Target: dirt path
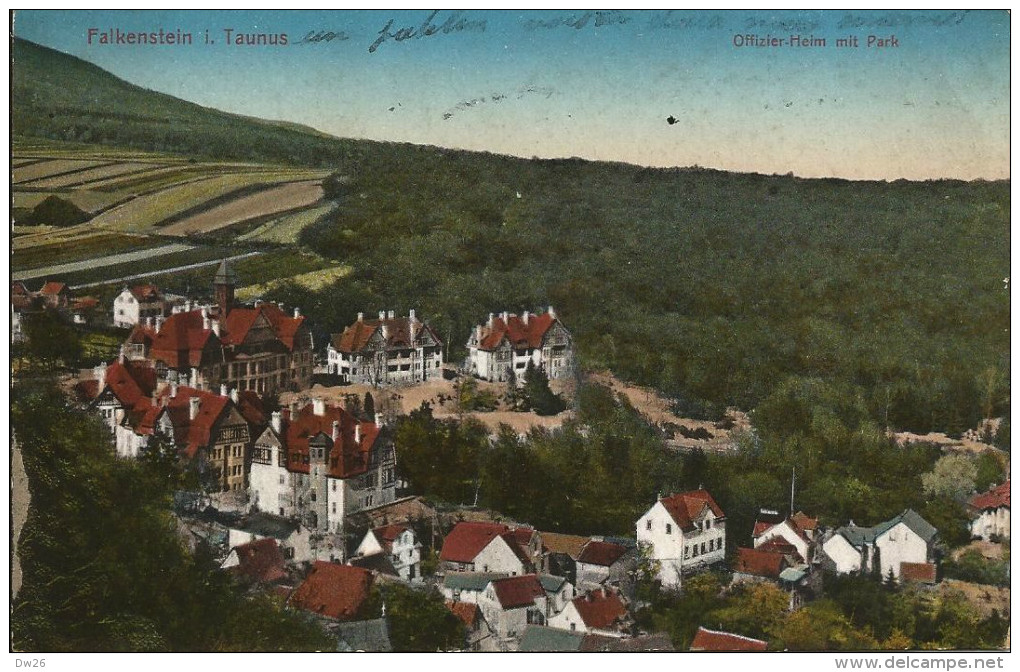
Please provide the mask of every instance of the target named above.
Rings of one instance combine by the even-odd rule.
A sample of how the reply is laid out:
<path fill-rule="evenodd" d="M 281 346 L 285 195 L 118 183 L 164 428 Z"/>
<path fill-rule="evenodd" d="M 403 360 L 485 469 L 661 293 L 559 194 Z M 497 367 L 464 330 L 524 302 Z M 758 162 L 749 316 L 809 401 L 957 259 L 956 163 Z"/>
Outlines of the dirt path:
<path fill-rule="evenodd" d="M 23 527 L 27 519 L 30 500 L 27 474 L 25 470 L 20 448 L 18 444 L 14 441 L 12 450 L 11 465 L 11 504 L 12 526 L 11 553 L 11 582 L 12 600 L 16 597 L 22 584 L 22 572 L 17 552 L 17 544 Z"/>
<path fill-rule="evenodd" d="M 13 273 L 13 280 L 23 280 L 67 273 L 71 273 L 125 263 L 140 261 L 168 254 L 193 250 L 196 246 L 180 243 L 173 243 L 161 247 L 132 251 L 90 259 L 42 267 Z"/>

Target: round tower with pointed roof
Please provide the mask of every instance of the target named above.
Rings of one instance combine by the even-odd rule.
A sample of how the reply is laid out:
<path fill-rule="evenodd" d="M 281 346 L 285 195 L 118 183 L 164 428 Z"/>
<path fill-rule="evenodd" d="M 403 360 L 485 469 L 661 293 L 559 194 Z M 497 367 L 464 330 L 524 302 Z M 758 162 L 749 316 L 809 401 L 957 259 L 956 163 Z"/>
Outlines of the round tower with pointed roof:
<path fill-rule="evenodd" d="M 214 279 L 214 290 L 217 303 L 220 309 L 220 314 L 223 318 L 229 313 L 233 306 L 235 285 L 236 287 L 237 277 L 228 260 L 224 259 L 219 266 Z"/>

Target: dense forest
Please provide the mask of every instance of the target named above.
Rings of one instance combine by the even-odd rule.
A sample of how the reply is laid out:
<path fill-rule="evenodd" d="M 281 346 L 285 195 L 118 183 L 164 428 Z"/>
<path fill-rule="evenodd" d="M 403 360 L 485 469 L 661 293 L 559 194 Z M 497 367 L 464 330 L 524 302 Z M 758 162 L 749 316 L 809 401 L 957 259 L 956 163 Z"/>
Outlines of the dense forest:
<path fill-rule="evenodd" d="M 584 369 L 609 369 L 622 378 L 657 388 L 684 414 L 717 418 L 728 404 L 752 410 L 789 377 L 820 378 L 853 388 L 878 423 L 902 429 L 960 431 L 1008 410 L 1009 367 L 1009 182 L 863 182 L 730 173 L 695 168 L 657 169 L 579 160 L 533 160 L 398 144 L 333 138 L 302 127 L 231 115 L 135 87 L 90 64 L 22 40 L 14 40 L 13 127 L 15 135 L 173 152 L 204 158 L 242 159 L 330 167 L 343 177 L 329 193 L 340 203 L 334 215 L 305 230 L 299 243 L 307 249 L 354 266 L 354 274 L 317 293 L 283 285 L 270 297 L 303 307 L 322 335 L 342 329 L 361 311 L 418 309 L 448 342 L 450 360 L 460 360 L 469 330 L 490 312 L 531 310 L 552 304 L 573 333 Z"/>

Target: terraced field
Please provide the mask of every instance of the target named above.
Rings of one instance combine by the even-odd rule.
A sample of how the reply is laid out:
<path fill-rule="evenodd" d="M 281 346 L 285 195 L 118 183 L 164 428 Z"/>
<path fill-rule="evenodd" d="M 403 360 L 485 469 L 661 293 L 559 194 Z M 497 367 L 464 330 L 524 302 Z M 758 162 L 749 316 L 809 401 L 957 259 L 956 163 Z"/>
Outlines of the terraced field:
<path fill-rule="evenodd" d="M 19 186 L 36 188 L 53 189 L 83 185 L 87 183 L 130 173 L 134 174 L 144 171 L 157 169 L 159 166 L 155 164 L 130 162 L 112 164 L 74 172 L 54 177 L 50 177 L 23 183 Z"/>
<path fill-rule="evenodd" d="M 74 172 L 109 164 L 109 161 L 81 160 L 53 159 L 15 168 L 12 172 L 13 183 L 16 185 L 57 175 Z"/>
<path fill-rule="evenodd" d="M 206 233 L 270 214 L 297 210 L 320 202 L 323 197 L 321 179 L 302 182 L 293 182 L 276 187 L 259 191 L 252 195 L 232 200 L 162 228 L 161 232 L 167 235 L 184 235 L 200 233 Z"/>
<path fill-rule="evenodd" d="M 115 233 L 101 233 L 93 236 L 75 239 L 73 243 L 57 242 L 25 248 L 15 249 L 11 259 L 11 267 L 14 272 L 73 262 L 80 262 L 132 250 L 142 250 L 164 245 L 165 241 L 155 237 L 145 237 Z"/>
<path fill-rule="evenodd" d="M 335 205 L 329 204 L 274 218 L 258 226 L 254 229 L 237 237 L 238 241 L 253 241 L 283 244 L 292 244 L 297 243 L 299 235 L 304 229 L 313 224 L 333 210 Z"/>

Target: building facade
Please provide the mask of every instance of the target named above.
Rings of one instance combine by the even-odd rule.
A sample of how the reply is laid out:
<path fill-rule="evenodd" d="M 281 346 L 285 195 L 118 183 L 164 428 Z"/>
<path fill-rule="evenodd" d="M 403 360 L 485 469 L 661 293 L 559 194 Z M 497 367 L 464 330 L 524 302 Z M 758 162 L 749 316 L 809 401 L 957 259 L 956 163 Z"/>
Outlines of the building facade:
<path fill-rule="evenodd" d="M 535 367 L 543 369 L 550 380 L 568 378 L 573 372 L 574 359 L 572 337 L 559 320 L 551 305 L 546 313 L 532 314 L 526 311 L 520 316 L 504 312 L 498 316 L 491 314 L 485 324 L 476 326 L 467 343 L 469 354 L 466 364 L 469 374 L 491 382 L 505 382 L 512 376 L 520 383 L 529 363 Z"/>
<path fill-rule="evenodd" d="M 443 354 L 443 343 L 432 328 L 418 319 L 413 309 L 406 318 L 396 318 L 393 311 L 380 311 L 377 320 L 366 320 L 363 313 L 358 313 L 358 320 L 339 334 L 334 334 L 327 348 L 328 373 L 339 376 L 343 382 L 378 385 L 395 384 L 408 384 L 440 378 L 442 374 Z"/>
<path fill-rule="evenodd" d="M 636 532 L 639 547 L 644 547 L 649 556 L 658 566 L 657 578 L 664 587 L 680 589 L 683 574 L 725 560 L 725 514 L 706 490 L 696 490 L 677 494 L 660 499 L 637 521 Z"/>

